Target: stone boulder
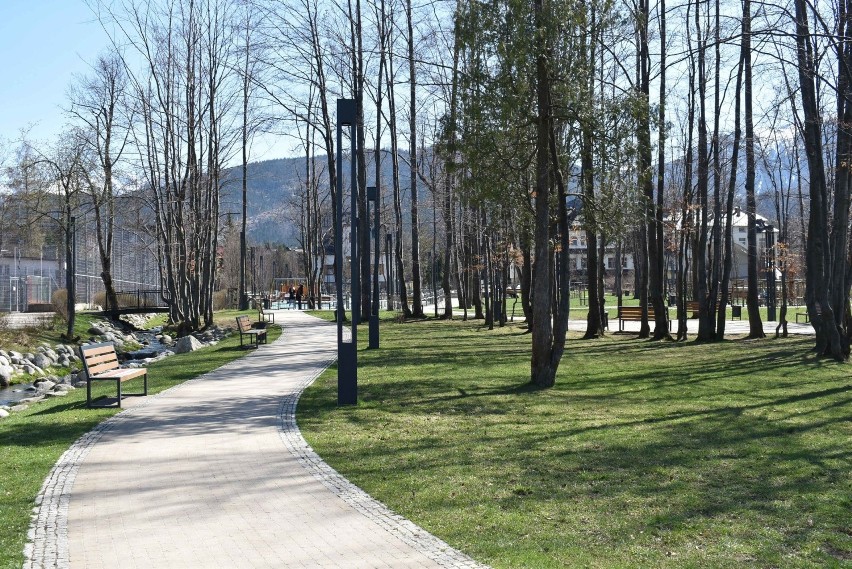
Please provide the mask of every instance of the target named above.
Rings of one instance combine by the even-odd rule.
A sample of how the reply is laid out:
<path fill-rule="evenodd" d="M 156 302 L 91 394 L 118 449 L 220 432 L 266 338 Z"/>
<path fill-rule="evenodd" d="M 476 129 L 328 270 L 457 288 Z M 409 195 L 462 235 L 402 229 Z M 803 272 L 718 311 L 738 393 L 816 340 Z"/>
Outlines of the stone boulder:
<path fill-rule="evenodd" d="M 44 369 L 54 364 L 55 362 L 49 356 L 44 353 L 37 353 L 33 359 L 33 362 L 36 367 Z"/>
<path fill-rule="evenodd" d="M 56 386 L 55 382 L 49 380 L 45 380 L 36 383 L 38 390 L 42 392 L 46 392 L 52 390 Z"/>
<path fill-rule="evenodd" d="M 194 336 L 185 336 L 178 340 L 175 347 L 174 352 L 179 354 L 184 353 L 191 352 L 199 349 L 203 347 L 203 344 L 197 340 Z"/>
<path fill-rule="evenodd" d="M 8 387 L 11 382 L 11 378 L 15 370 L 9 365 L 0 365 L 0 387 Z"/>

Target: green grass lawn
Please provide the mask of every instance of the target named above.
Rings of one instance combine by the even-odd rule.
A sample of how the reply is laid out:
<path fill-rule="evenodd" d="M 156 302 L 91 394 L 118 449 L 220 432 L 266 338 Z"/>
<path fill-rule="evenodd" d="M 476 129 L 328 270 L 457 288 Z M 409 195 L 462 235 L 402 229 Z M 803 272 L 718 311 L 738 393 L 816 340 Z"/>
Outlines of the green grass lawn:
<path fill-rule="evenodd" d="M 67 324 L 58 317 L 54 317 L 49 323 L 43 326 L 28 327 L 21 329 L 13 329 L 0 326 L 0 347 L 9 350 L 14 350 L 24 352 L 33 351 L 42 342 L 46 342 L 52 346 L 58 343 L 65 343 L 61 336 L 65 333 Z M 81 312 L 76 314 L 75 319 L 74 334 L 84 339 L 90 336 L 87 332 L 93 321 L 104 319 L 94 313 Z"/>
<path fill-rule="evenodd" d="M 382 322 L 381 350 L 359 350 L 359 406 L 336 407 L 336 370 L 330 369 L 304 395 L 298 407 L 298 424 L 310 444 L 334 467 L 379 500 L 479 560 L 500 567 L 849 567 L 852 563 L 852 384 L 848 366 L 813 357 L 810 338 L 705 344 L 639 341 L 625 335 L 588 341 L 570 338 L 554 389 L 538 390 L 528 388 L 530 338 L 516 325 L 488 332 L 480 322 L 429 321 L 400 324 Z"/>
<path fill-rule="evenodd" d="M 117 413 L 117 409 L 86 409 L 86 389 L 77 389 L 65 397 L 36 403 L 27 410 L 13 414 L 0 422 L 0 567 L 19 569 L 23 562 L 23 551 L 33 502 L 44 480 L 60 455 L 77 439 L 105 419 Z M 149 366 L 149 394 L 154 394 L 214 369 L 246 354 L 247 350 L 239 349 L 239 335 L 233 335 L 215 346 L 186 354 L 174 355 Z M 122 388 L 127 392 L 142 391 L 142 379 L 127 382 Z M 93 391 L 94 395 L 110 393 L 114 395 L 114 385 L 99 385 Z M 269 326 L 269 342 L 280 336 L 280 327 Z M 222 315 L 223 323 L 227 323 L 228 314 Z"/>

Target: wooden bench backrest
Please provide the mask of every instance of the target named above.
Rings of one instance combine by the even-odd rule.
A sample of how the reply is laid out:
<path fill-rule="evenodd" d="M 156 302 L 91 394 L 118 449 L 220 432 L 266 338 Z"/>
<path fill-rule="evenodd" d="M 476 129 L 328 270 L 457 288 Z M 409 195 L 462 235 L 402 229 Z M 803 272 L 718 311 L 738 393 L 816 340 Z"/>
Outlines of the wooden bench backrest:
<path fill-rule="evenodd" d="M 618 308 L 618 313 L 617 317 L 623 319 L 629 319 L 633 318 L 640 319 L 642 312 L 642 306 L 623 306 Z M 648 315 L 649 319 L 654 319 L 655 312 L 653 307 L 648 307 Z"/>
<path fill-rule="evenodd" d="M 113 343 L 99 343 L 80 347 L 81 354 L 87 374 L 94 375 L 119 368 L 118 357 Z"/>
<path fill-rule="evenodd" d="M 241 332 L 247 332 L 251 327 L 251 323 L 250 318 L 246 315 L 236 316 L 237 323 Z"/>

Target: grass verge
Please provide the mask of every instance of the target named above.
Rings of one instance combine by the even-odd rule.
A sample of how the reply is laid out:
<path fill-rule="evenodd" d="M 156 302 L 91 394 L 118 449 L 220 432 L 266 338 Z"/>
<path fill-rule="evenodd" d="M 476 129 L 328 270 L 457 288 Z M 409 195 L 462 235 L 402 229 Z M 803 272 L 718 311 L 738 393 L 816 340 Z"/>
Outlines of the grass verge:
<path fill-rule="evenodd" d="M 336 370 L 332 368 L 304 393 L 298 409 L 298 422 L 307 441 L 336 469 L 388 506 L 478 559 L 497 567 L 848 567 L 852 562 L 852 484 L 850 480 L 852 392 L 848 366 L 813 358 L 811 338 L 695 344 L 657 343 L 619 336 L 587 342 L 571 337 L 554 388 L 541 391 L 528 387 L 530 338 L 517 326 L 486 332 L 479 323 L 430 321 L 400 324 L 384 321 L 380 349 L 359 350 L 359 406 L 336 407 Z"/>
<path fill-rule="evenodd" d="M 0 422 L 0 567 L 19 569 L 23 563 L 23 550 L 34 500 L 45 478 L 59 457 L 73 442 L 100 422 L 117 413 L 117 409 L 86 409 L 86 389 L 79 389 L 62 398 L 43 401 L 22 412 L 14 413 Z M 149 366 L 149 394 L 152 395 L 217 368 L 248 353 L 239 347 L 239 336 L 232 335 L 215 346 L 190 353 L 174 355 Z M 122 388 L 128 392 L 141 391 L 141 379 L 131 381 Z M 279 326 L 269 325 L 269 341 L 274 341 L 280 334 Z M 109 386 L 104 385 L 93 390 L 93 395 L 110 392 Z"/>

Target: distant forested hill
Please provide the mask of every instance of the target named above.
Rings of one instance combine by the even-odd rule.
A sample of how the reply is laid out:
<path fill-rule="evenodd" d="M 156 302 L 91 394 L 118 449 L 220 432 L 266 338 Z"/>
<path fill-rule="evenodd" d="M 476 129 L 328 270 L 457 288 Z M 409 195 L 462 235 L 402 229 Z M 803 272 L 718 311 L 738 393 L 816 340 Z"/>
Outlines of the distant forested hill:
<path fill-rule="evenodd" d="M 248 230 L 250 242 L 284 244 L 293 247 L 297 246 L 298 224 L 298 202 L 293 196 L 304 194 L 301 188 L 305 175 L 305 158 L 298 157 L 262 161 L 248 164 Z M 231 213 L 235 224 L 239 222 L 241 211 L 241 167 L 235 167 L 226 171 L 227 180 L 221 206 L 223 214 Z M 756 187 L 758 196 L 758 213 L 770 219 L 775 219 L 773 186 L 764 166 L 757 171 Z M 405 153 L 401 153 L 400 172 L 404 212 L 408 212 L 410 207 L 408 166 Z M 790 156 L 771 154 L 769 161 L 779 177 L 788 180 Z M 421 219 L 430 219 L 430 197 L 424 184 L 419 184 L 419 193 L 421 200 Z M 389 152 L 385 151 L 382 164 L 382 185 L 387 189 L 391 184 L 392 168 Z M 739 178 L 735 205 L 745 207 L 742 174 Z M 374 184 L 374 168 L 372 160 L 368 158 L 368 184 Z M 326 172 L 326 160 L 324 156 L 318 156 L 318 165 L 322 172 Z M 799 215 L 796 200 L 791 201 L 792 216 Z M 674 177 L 675 163 L 669 163 L 669 175 Z M 741 155 L 740 173 L 745 171 L 744 159 Z M 344 160 L 344 169 L 348 177 L 349 161 Z M 409 214 L 403 213 L 405 223 L 410 220 Z M 388 207 L 389 202 L 385 201 L 384 207 Z"/>
<path fill-rule="evenodd" d="M 248 164 L 247 187 L 247 229 L 249 241 L 257 243 L 281 243 L 295 247 L 298 227 L 294 222 L 295 217 L 292 196 L 300 178 L 296 168 L 303 167 L 304 161 L 296 158 L 289 158 L 256 162 Z M 226 181 L 222 198 L 221 210 L 224 215 L 231 214 L 235 224 L 239 223 L 242 207 L 242 167 L 235 167 L 226 171 Z"/>
<path fill-rule="evenodd" d="M 298 201 L 294 196 L 300 196 L 304 193 L 300 187 L 305 177 L 305 158 L 283 158 L 250 163 L 247 176 L 248 214 L 247 228 L 250 242 L 283 244 L 293 247 L 297 246 L 298 226 Z M 226 180 L 222 197 L 221 210 L 224 217 L 230 213 L 238 225 L 241 214 L 242 169 L 239 165 L 225 171 Z M 402 186 L 404 201 L 408 203 L 408 191 L 410 184 L 407 164 L 401 161 L 400 182 Z M 390 187 L 392 170 L 390 157 L 386 152 L 382 164 L 383 187 Z M 374 168 L 372 161 L 368 161 L 368 184 L 372 184 L 374 179 Z M 323 173 L 327 170 L 325 156 L 320 156 L 318 165 Z M 348 160 L 343 161 L 347 176 L 350 168 Z M 426 188 L 421 187 L 418 193 L 423 196 Z"/>

